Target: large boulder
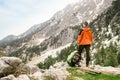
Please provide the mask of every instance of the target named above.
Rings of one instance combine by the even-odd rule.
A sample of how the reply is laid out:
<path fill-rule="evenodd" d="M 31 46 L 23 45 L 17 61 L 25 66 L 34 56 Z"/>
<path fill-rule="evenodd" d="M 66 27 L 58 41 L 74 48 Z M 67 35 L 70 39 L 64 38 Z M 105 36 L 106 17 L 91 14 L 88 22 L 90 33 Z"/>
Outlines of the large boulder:
<path fill-rule="evenodd" d="M 33 73 L 37 72 L 41 70 L 36 66 L 32 66 L 24 65 L 23 67 L 21 66 L 23 69 L 27 71 L 27 74 L 35 74 Z"/>
<path fill-rule="evenodd" d="M 0 77 L 3 77 L 4 76 L 15 72 L 16 68 L 20 63 L 21 65 L 22 60 L 18 58 L 14 57 L 1 57 L 0 60 Z"/>
<path fill-rule="evenodd" d="M 44 80 L 43 77 L 43 75 L 41 71 L 38 71 L 36 72 L 31 75 L 29 75 L 30 79 L 33 80 Z"/>
<path fill-rule="evenodd" d="M 15 79 L 17 80 L 30 80 L 30 79 L 25 73 L 24 75 L 20 75 L 20 76 Z"/>
<path fill-rule="evenodd" d="M 19 75 L 17 78 L 13 75 L 9 75 L 5 77 L 1 78 L 0 79 L 1 80 L 29 80 L 31 79 L 27 76 L 29 75 L 24 74 L 23 75 Z"/>
<path fill-rule="evenodd" d="M 8 76 L 1 78 L 0 79 L 1 80 L 15 80 L 17 79 L 13 76 L 15 75 L 8 75 Z"/>
<path fill-rule="evenodd" d="M 66 80 L 67 76 L 71 75 L 70 74 L 66 69 L 67 68 L 67 64 L 63 62 L 58 62 L 60 63 L 57 63 L 54 65 L 49 68 L 51 69 L 46 70 L 43 75 L 44 75 L 44 77 L 50 76 L 52 79 L 57 80 Z"/>
<path fill-rule="evenodd" d="M 36 66 L 30 66 L 23 63 L 22 64 L 22 60 L 18 58 L 14 57 L 1 57 L 0 60 L 0 80 L 43 80 L 43 76 L 41 70 Z M 13 74 L 15 75 L 10 75 Z"/>

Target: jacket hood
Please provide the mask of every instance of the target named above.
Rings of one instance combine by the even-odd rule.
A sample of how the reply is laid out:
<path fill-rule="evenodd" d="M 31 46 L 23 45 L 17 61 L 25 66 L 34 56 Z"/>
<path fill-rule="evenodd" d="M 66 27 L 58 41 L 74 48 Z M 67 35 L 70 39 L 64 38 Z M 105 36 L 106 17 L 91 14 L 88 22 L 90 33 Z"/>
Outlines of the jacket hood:
<path fill-rule="evenodd" d="M 90 31 L 90 28 L 86 27 L 81 28 L 85 31 Z"/>

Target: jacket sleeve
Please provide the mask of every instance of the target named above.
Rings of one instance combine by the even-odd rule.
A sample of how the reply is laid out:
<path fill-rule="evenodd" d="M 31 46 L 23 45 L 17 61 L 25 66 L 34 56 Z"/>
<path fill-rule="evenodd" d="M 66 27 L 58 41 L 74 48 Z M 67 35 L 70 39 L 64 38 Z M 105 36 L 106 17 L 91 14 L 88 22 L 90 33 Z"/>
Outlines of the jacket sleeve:
<path fill-rule="evenodd" d="M 69 56 L 68 55 L 67 62 L 71 63 L 71 61 L 74 56 L 77 52 L 78 51 L 76 51 L 72 52 Z"/>
<path fill-rule="evenodd" d="M 81 29 L 78 35 L 82 35 L 81 34 L 83 30 Z"/>
<path fill-rule="evenodd" d="M 83 30 L 81 29 L 79 34 L 78 37 L 77 41 L 78 45 L 80 44 L 81 40 L 81 35 L 83 34 L 81 34 Z"/>
<path fill-rule="evenodd" d="M 78 37 L 77 42 L 79 46 L 81 39 L 81 35 L 78 35 Z"/>

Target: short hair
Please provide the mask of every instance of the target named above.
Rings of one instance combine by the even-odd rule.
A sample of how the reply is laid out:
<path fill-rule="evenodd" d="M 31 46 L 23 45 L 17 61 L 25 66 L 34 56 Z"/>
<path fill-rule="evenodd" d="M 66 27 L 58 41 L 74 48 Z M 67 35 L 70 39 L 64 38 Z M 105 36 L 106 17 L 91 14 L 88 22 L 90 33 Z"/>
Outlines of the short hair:
<path fill-rule="evenodd" d="M 81 56 L 77 53 L 74 55 L 79 57 Z"/>
<path fill-rule="evenodd" d="M 86 24 L 84 25 L 88 26 L 88 22 L 86 21 L 82 24 Z"/>

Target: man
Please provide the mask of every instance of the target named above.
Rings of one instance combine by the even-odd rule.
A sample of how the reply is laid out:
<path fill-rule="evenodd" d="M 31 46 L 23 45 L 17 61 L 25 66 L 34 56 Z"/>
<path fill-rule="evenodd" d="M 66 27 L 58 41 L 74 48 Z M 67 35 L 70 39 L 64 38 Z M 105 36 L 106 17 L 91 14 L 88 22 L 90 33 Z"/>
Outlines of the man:
<path fill-rule="evenodd" d="M 79 67 L 80 67 L 79 62 L 80 57 L 78 53 L 78 51 L 74 51 L 71 53 L 70 54 L 67 59 L 67 63 L 72 67 L 76 67 L 74 66 Z"/>
<path fill-rule="evenodd" d="M 93 35 L 92 31 L 88 26 L 88 22 L 84 22 L 82 25 L 82 28 L 78 36 L 78 52 L 80 56 L 80 61 L 81 59 L 81 54 L 84 48 L 85 48 L 86 52 L 86 67 L 90 66 L 89 65 L 90 57 L 90 47 L 92 43 L 93 39 Z"/>

